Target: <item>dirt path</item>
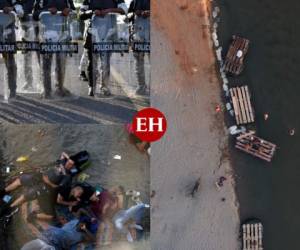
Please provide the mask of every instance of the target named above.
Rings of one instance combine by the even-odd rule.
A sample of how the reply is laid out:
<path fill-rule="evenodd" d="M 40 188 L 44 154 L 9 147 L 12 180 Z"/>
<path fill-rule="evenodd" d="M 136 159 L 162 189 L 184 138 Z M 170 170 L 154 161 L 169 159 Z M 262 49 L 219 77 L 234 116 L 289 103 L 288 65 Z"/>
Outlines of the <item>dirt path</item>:
<path fill-rule="evenodd" d="M 88 87 L 88 83 L 78 80 L 79 71 L 78 67 L 80 63 L 81 51 L 79 53 L 67 58 L 66 74 L 64 84 L 65 87 L 71 91 L 72 95 L 68 97 L 61 98 L 54 95 L 53 99 L 48 100 L 42 99 L 40 94 L 43 89 L 40 82 L 40 71 L 39 64 L 33 55 L 34 61 L 32 66 L 34 79 L 33 84 L 35 87 L 39 86 L 37 93 L 26 93 L 21 89 L 25 83 L 24 77 L 23 58 L 23 54 L 16 54 L 16 60 L 18 68 L 18 76 L 17 80 L 18 92 L 18 98 L 7 101 L 4 100 L 5 90 L 7 88 L 6 71 L 4 64 L 0 59 L 0 123 L 27 123 L 31 124 L 50 123 L 83 124 L 104 124 L 104 125 L 125 123 L 130 121 L 137 110 L 149 106 L 149 96 L 141 96 L 135 95 L 135 90 L 138 85 L 135 72 L 135 61 L 132 53 L 127 53 L 122 56 L 116 53 L 112 55 L 111 64 L 111 76 L 109 86 L 113 95 L 110 97 L 102 97 L 97 94 L 95 98 L 87 96 Z M 150 64 L 147 55 L 145 59 L 146 82 L 149 87 Z M 54 71 L 54 67 L 52 70 L 52 85 L 55 82 Z M 96 91 L 99 91 L 99 83 Z M 52 86 L 54 91 L 56 86 Z M 82 45 L 79 49 L 82 50 Z"/>
<path fill-rule="evenodd" d="M 220 85 L 216 75 L 214 55 L 211 45 L 207 17 L 209 6 L 202 0 L 168 1 L 159 0 L 153 2 L 152 37 L 152 83 L 151 102 L 166 114 L 168 122 L 168 131 L 163 140 L 152 145 L 151 172 L 151 186 L 156 194 L 152 200 L 152 249 L 157 250 L 171 249 L 176 250 L 213 250 L 217 249 L 232 250 L 238 249 L 238 228 L 239 224 L 238 213 L 231 176 L 231 170 L 227 157 L 227 138 L 224 127 L 223 115 L 215 111 L 216 106 L 221 104 L 220 95 Z M 221 190 L 217 190 L 215 183 L 221 176 L 226 176 L 227 180 Z"/>

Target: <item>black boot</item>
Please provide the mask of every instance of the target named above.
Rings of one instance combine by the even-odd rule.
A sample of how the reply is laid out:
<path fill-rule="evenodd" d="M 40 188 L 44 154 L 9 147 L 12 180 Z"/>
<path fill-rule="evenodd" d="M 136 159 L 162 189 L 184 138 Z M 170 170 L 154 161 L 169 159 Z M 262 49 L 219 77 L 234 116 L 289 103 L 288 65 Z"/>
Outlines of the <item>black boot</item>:
<path fill-rule="evenodd" d="M 16 98 L 16 90 L 10 90 L 9 98 Z"/>
<path fill-rule="evenodd" d="M 71 92 L 67 89 L 63 87 L 60 87 L 56 86 L 55 92 L 55 96 L 56 95 L 60 97 L 62 97 L 71 96 Z"/>
<path fill-rule="evenodd" d="M 106 96 L 108 96 L 106 97 L 111 96 L 111 92 L 109 88 L 105 86 L 104 86 L 102 87 L 101 87 L 100 91 L 102 95 Z"/>
<path fill-rule="evenodd" d="M 81 71 L 80 76 L 79 74 L 79 79 L 86 82 L 88 81 L 88 79 L 86 75 L 85 71 Z"/>
<path fill-rule="evenodd" d="M 136 95 L 146 95 L 147 86 L 145 85 L 140 85 L 136 90 Z"/>
<path fill-rule="evenodd" d="M 43 98 L 48 99 L 52 99 L 52 97 L 51 92 L 44 92 L 42 95 Z"/>
<path fill-rule="evenodd" d="M 94 91 L 92 87 L 89 87 L 88 94 L 89 96 L 93 97 L 94 95 Z"/>
<path fill-rule="evenodd" d="M 25 91 L 32 91 L 33 89 L 33 87 L 32 82 L 26 82 L 26 84 L 21 88 Z"/>

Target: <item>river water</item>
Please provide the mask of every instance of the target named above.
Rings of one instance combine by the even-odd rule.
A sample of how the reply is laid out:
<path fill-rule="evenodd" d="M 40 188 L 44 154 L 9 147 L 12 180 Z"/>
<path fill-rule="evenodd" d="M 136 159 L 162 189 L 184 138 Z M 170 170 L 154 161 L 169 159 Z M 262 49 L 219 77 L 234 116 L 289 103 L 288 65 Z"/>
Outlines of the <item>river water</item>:
<path fill-rule="evenodd" d="M 299 140 L 300 131 L 299 106 L 299 93 L 300 89 L 299 80 L 300 51 L 299 47 L 300 37 L 298 30 L 300 23 L 299 17 L 300 3 L 294 0 L 279 1 L 263 0 L 242 1 L 234 0 L 216 1 L 221 9 L 219 28 L 219 37 L 225 54 L 229 45 L 231 35 L 236 34 L 249 38 L 251 43 L 249 53 L 246 58 L 245 70 L 239 78 L 230 78 L 230 85 L 245 84 L 249 86 L 256 115 L 256 129 L 258 135 L 277 144 L 279 148 L 272 163 L 265 163 L 239 152 L 232 148 L 232 155 L 236 176 L 237 184 L 236 188 L 240 207 L 241 220 L 253 217 L 260 218 L 264 224 L 265 234 L 264 241 L 266 250 L 298 249 L 298 235 L 300 227 L 300 201 L 298 197 L 298 191 L 300 179 L 300 163 Z M 296 132 L 294 136 L 290 136 L 288 131 L 293 128 Z M 269 114 L 269 119 L 265 122 L 264 117 L 265 112 Z"/>

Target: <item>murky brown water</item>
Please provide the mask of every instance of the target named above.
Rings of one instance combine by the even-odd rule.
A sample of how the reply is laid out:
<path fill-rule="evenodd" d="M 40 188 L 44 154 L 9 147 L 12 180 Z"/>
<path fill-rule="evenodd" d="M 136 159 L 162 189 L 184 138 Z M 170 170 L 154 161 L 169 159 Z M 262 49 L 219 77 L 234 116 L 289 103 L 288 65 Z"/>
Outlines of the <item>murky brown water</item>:
<path fill-rule="evenodd" d="M 274 1 L 268 0 L 264 1 L 254 0 L 250 1 L 227 0 L 223 1 L 217 1 L 221 8 L 221 19 L 219 33 L 224 52 L 226 52 L 232 33 L 247 37 L 251 41 L 249 53 L 246 59 L 246 67 L 241 77 L 230 79 L 230 84 L 242 83 L 248 85 L 252 94 L 256 116 L 256 127 L 259 135 L 277 144 L 279 149 L 272 163 L 268 164 L 232 149 L 237 177 L 237 191 L 240 204 L 241 220 L 251 217 L 261 218 L 265 227 L 265 249 L 277 250 L 298 248 L 298 236 L 300 225 L 300 218 L 299 214 L 300 204 L 298 194 L 300 174 L 299 133 L 300 129 L 299 110 L 298 106 L 299 100 L 299 78 L 300 52 L 299 47 L 300 37 L 297 31 L 300 23 L 299 18 L 300 5 L 298 1 L 291 0 L 283 1 Z M 295 128 L 296 133 L 292 138 L 288 133 L 290 128 Z M 263 117 L 264 113 L 269 113 L 269 121 L 264 121 Z"/>

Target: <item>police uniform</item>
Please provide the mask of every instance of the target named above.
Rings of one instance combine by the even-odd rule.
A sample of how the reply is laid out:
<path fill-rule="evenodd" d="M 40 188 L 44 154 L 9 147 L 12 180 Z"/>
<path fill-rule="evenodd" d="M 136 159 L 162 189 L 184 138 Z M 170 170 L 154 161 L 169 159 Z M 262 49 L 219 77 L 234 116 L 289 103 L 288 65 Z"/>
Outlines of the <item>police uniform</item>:
<path fill-rule="evenodd" d="M 35 3 L 34 9 L 33 16 L 35 20 L 38 20 L 41 12 L 47 11 L 51 8 L 55 8 L 59 11 L 62 11 L 67 8 L 70 9 L 75 9 L 74 5 L 73 0 L 37 0 L 36 5 Z M 55 69 L 56 81 L 56 88 L 57 94 L 63 96 L 69 93 L 63 86 L 65 77 L 66 55 L 63 53 L 56 53 L 55 55 L 56 65 Z M 42 80 L 44 85 L 44 97 L 48 99 L 51 95 L 52 86 L 51 88 L 51 69 L 53 54 L 49 53 L 50 54 L 43 54 L 41 57 L 42 76 Z"/>
<path fill-rule="evenodd" d="M 138 87 L 135 94 L 139 94 L 143 95 L 147 92 L 146 91 L 147 86 L 146 86 L 144 61 L 145 55 L 145 53 L 141 52 L 134 52 L 135 64 L 135 73 L 137 77 L 138 83 Z M 150 0 L 133 0 L 130 4 L 129 13 L 135 13 L 139 11 L 150 11 Z M 134 15 L 133 22 L 133 24 L 139 20 L 137 19 L 143 19 L 143 22 L 150 22 L 150 18 L 146 18 L 136 15 Z M 150 34 L 150 30 L 145 30 L 142 32 Z M 149 26 L 143 27 L 147 29 L 150 27 L 150 23 Z"/>
<path fill-rule="evenodd" d="M 91 19 L 94 11 L 98 10 L 113 9 L 122 9 L 124 13 L 127 13 L 127 7 L 124 0 L 84 0 L 83 4 L 81 8 L 81 13 L 80 18 L 83 20 Z M 92 96 L 94 95 L 94 89 L 96 81 L 97 61 L 94 56 L 92 49 L 93 39 L 92 35 L 88 30 L 85 43 L 85 48 L 88 49 L 88 66 L 89 90 L 89 95 Z M 108 86 L 110 74 L 110 64 L 111 52 L 104 52 L 100 54 L 101 66 L 100 70 L 101 80 L 100 88 L 104 95 L 110 95 L 110 90 L 109 92 Z M 91 29 L 91 24 L 89 26 Z"/>
<path fill-rule="evenodd" d="M 29 16 L 32 15 L 34 6 L 36 0 L 24 0 L 21 2 L 24 14 L 23 15 L 20 19 L 21 24 L 21 28 L 23 32 L 23 35 L 22 40 L 28 42 L 32 42 L 37 41 L 38 29 L 38 25 L 33 22 L 32 17 Z M 24 73 L 26 83 L 22 88 L 26 90 L 32 88 L 33 79 L 33 75 L 32 66 L 33 68 L 32 57 L 33 53 L 29 51 L 25 52 L 24 53 L 24 59 L 23 63 Z M 40 63 L 40 55 L 38 51 L 37 53 L 38 63 Z"/>
<path fill-rule="evenodd" d="M 83 50 L 83 52 L 80 61 L 79 69 L 80 73 L 79 78 L 83 81 L 88 81 L 87 75 L 86 75 L 88 64 L 88 51 L 85 47 Z M 84 37 L 86 37 L 86 34 L 88 30 L 89 24 L 88 20 L 84 21 Z"/>
<path fill-rule="evenodd" d="M 15 57 L 13 53 L 2 53 L 7 71 L 8 89 L 9 87 L 10 93 L 9 97 L 12 98 L 16 96 L 16 92 L 17 84 L 16 85 L 17 77 L 17 68 L 15 60 Z M 14 6 L 18 3 L 14 0 L 0 0 L 0 10 L 4 10 L 4 8 L 9 7 L 14 8 Z M 13 22 L 8 28 L 12 31 L 6 38 L 7 38 L 7 42 L 13 42 L 16 40 L 14 24 Z M 2 36 L 4 34 L 0 34 Z"/>

